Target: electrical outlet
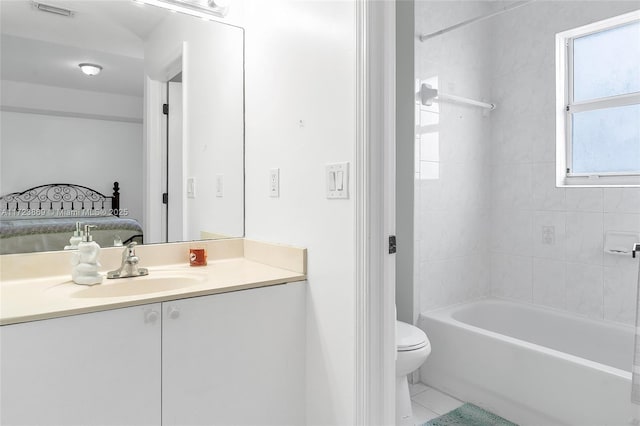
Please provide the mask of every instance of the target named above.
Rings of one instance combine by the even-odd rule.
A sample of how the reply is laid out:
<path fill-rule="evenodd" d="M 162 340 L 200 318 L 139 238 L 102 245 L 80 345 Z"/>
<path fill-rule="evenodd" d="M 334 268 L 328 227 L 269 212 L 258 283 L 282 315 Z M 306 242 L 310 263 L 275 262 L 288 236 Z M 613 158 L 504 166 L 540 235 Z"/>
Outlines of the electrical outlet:
<path fill-rule="evenodd" d="M 278 198 L 279 196 L 279 169 L 275 168 L 277 169 L 271 169 L 269 173 L 269 196 L 274 198 Z"/>
<path fill-rule="evenodd" d="M 542 226 L 542 243 L 546 245 L 554 245 L 555 243 L 555 226 Z"/>

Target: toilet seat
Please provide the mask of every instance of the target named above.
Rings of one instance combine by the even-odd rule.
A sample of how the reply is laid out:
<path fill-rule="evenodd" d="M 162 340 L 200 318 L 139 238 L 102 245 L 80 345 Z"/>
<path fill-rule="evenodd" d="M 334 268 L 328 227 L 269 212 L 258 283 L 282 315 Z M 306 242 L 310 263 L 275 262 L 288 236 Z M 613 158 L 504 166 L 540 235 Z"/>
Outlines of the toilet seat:
<path fill-rule="evenodd" d="M 411 325 L 400 321 L 396 321 L 396 345 L 397 351 L 401 352 L 418 350 L 431 345 L 425 333 L 417 327 Z"/>

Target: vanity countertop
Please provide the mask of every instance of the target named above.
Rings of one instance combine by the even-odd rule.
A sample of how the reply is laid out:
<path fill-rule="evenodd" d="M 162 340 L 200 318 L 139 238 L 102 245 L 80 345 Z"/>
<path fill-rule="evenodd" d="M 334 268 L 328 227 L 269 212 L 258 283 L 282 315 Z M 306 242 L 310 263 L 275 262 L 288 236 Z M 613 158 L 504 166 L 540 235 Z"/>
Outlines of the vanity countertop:
<path fill-rule="evenodd" d="M 223 242 L 206 242 L 210 254 L 207 266 L 191 267 L 185 262 L 171 264 L 149 265 L 149 275 L 144 277 L 117 279 L 104 279 L 103 283 L 95 286 L 75 285 L 71 280 L 70 273 L 47 276 L 23 276 L 7 278 L 5 273 L 0 284 L 0 325 L 5 325 L 160 302 L 248 289 L 306 280 L 306 249 L 275 245 L 240 239 Z M 188 243 L 155 246 L 152 250 L 177 250 L 181 253 L 188 252 Z M 243 255 L 236 257 L 228 257 L 218 254 L 226 252 L 218 245 L 228 243 L 234 244 L 230 253 Z M 10 256 L 2 256 L 3 268 L 12 260 Z M 69 253 L 51 253 L 59 259 Z M 165 254 L 165 258 L 172 258 L 173 254 Z M 145 250 L 143 246 L 137 249 L 141 252 Z M 143 263 L 146 256 L 140 255 Z M 15 258 L 19 262 L 24 259 Z"/>

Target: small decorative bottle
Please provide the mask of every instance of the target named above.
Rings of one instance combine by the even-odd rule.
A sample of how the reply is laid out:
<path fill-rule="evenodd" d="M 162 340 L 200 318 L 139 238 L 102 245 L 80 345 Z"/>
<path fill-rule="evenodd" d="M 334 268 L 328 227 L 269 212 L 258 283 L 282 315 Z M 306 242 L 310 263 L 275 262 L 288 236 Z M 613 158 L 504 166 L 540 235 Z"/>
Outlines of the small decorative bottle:
<path fill-rule="evenodd" d="M 98 259 L 100 247 L 92 238 L 90 233 L 90 229 L 96 227 L 92 225 L 86 225 L 82 242 L 78 244 L 78 251 L 73 255 L 72 262 L 73 267 L 72 272 L 72 279 L 76 284 L 87 285 L 93 285 L 102 283 L 103 277 L 98 271 L 99 266 Z"/>
<path fill-rule="evenodd" d="M 65 250 L 74 250 L 78 248 L 79 243 L 81 243 L 83 238 L 82 226 L 82 222 L 76 222 L 76 229 L 73 234 L 71 238 L 69 240 L 69 245 L 64 247 Z"/>

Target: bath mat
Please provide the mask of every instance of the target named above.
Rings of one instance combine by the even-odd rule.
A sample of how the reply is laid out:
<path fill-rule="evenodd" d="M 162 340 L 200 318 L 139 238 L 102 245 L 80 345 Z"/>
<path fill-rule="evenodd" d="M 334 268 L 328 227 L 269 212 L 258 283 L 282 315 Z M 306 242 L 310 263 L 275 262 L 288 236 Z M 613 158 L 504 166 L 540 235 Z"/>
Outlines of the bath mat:
<path fill-rule="evenodd" d="M 422 426 L 517 426 L 517 425 L 503 418 L 482 409 L 470 403 L 466 403 L 460 407 L 448 413 L 427 422 Z"/>

